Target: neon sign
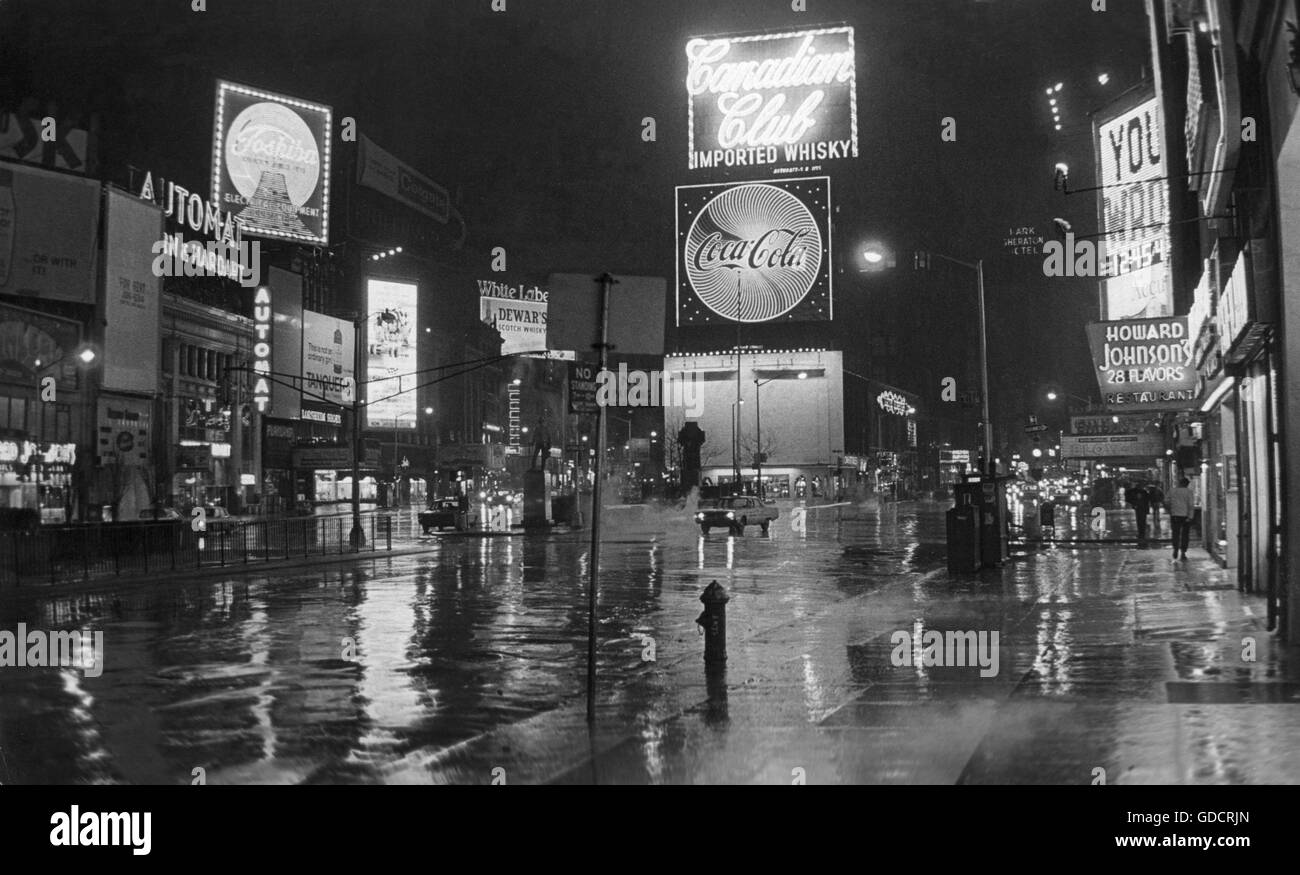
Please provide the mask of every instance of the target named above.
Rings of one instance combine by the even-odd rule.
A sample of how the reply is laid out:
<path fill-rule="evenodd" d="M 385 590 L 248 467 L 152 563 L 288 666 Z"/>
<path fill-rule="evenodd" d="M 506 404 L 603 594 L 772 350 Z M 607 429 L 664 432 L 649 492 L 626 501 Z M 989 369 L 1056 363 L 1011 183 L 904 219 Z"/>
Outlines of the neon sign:
<path fill-rule="evenodd" d="M 893 391 L 883 391 L 877 396 L 876 400 L 879 407 L 886 412 L 898 415 L 906 415 L 911 408 L 905 396 Z"/>
<path fill-rule="evenodd" d="M 253 392 L 254 401 L 260 414 L 264 413 L 270 401 L 271 342 L 272 316 L 271 298 L 269 289 L 264 286 L 259 286 L 254 297 L 254 329 L 255 339 L 253 347 L 253 370 L 256 376 Z"/>
<path fill-rule="evenodd" d="M 854 38 L 851 26 L 782 33 L 691 39 L 686 46 L 687 61 L 689 168 L 771 164 L 858 157 Z"/>

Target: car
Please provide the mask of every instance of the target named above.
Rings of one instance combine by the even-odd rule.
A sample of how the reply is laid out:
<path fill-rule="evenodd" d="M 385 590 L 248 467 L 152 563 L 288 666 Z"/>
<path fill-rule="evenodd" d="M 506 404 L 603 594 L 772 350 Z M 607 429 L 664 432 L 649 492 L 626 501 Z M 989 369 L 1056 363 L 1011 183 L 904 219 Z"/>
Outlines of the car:
<path fill-rule="evenodd" d="M 456 498 L 433 499 L 427 510 L 418 513 L 418 522 L 424 535 L 429 535 L 434 527 L 440 531 L 447 527 L 457 528 L 461 510 L 460 500 Z"/>
<path fill-rule="evenodd" d="M 173 507 L 159 507 L 156 509 L 146 509 L 139 512 L 138 518 L 142 521 L 165 521 L 170 522 L 183 521 L 184 517 Z"/>
<path fill-rule="evenodd" d="M 700 527 L 702 534 L 707 535 L 712 528 L 726 528 L 733 534 L 742 535 L 745 527 L 751 525 L 758 525 L 764 534 L 768 533 L 771 522 L 779 517 L 779 510 L 774 503 L 762 501 L 756 497 L 748 496 L 730 496 L 700 506 L 695 515 L 695 521 Z"/>

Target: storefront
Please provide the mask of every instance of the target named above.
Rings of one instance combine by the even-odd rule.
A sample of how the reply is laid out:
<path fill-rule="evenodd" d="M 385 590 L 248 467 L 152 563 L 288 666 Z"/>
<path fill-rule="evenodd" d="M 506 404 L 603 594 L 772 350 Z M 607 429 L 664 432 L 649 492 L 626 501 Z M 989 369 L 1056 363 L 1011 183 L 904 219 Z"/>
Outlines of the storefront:
<path fill-rule="evenodd" d="M 6 511 L 4 516 L 16 516 L 13 511 L 27 511 L 42 524 L 58 524 L 70 521 L 74 502 L 74 470 L 77 458 L 76 445 L 71 443 L 37 443 L 33 441 L 0 438 L 0 510 Z"/>
<path fill-rule="evenodd" d="M 303 500 L 319 507 L 347 503 L 352 500 L 353 472 L 353 449 L 346 445 L 319 445 L 295 448 L 292 452 L 292 465 L 298 479 L 297 489 Z M 379 501 L 381 473 L 379 446 L 374 441 L 366 441 L 358 470 L 360 477 L 360 501 L 373 505 Z"/>

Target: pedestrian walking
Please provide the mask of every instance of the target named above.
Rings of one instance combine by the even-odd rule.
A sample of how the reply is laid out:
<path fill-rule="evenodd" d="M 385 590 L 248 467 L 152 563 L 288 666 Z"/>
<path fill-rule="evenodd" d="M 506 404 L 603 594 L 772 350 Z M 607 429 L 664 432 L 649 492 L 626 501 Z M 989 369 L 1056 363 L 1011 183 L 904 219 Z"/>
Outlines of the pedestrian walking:
<path fill-rule="evenodd" d="M 1159 536 L 1160 524 L 1160 513 L 1165 501 L 1165 495 L 1163 491 L 1157 483 L 1151 483 L 1147 487 L 1150 508 L 1151 512 L 1152 534 L 1157 537 Z"/>
<path fill-rule="evenodd" d="M 1170 492 L 1167 501 L 1171 522 L 1174 560 L 1180 558 L 1185 560 L 1189 540 L 1191 521 L 1194 511 L 1195 498 L 1188 478 L 1184 477 L 1179 479 L 1179 485 Z"/>
<path fill-rule="evenodd" d="M 1142 550 L 1147 548 L 1147 534 L 1148 516 L 1150 508 L 1150 501 L 1146 489 L 1138 485 L 1134 485 L 1126 491 L 1125 499 L 1135 510 L 1139 546 Z"/>

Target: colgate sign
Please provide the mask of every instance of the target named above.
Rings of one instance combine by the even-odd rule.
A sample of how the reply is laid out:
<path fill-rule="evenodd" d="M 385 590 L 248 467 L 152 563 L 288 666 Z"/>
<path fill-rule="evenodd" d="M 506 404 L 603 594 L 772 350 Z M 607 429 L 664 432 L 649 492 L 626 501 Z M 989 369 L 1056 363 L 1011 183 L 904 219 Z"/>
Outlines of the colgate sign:
<path fill-rule="evenodd" d="M 830 240 L 828 228 L 829 179 L 817 178 L 735 184 L 678 187 L 678 235 L 681 245 L 678 269 L 678 324 L 718 321 L 764 322 L 782 318 L 790 320 L 818 320 L 831 318 L 830 276 Z"/>
<path fill-rule="evenodd" d="M 291 239 L 319 245 L 328 242 L 331 108 L 227 82 L 218 82 L 212 177 L 212 200 L 240 220 L 244 234 Z"/>
<path fill-rule="evenodd" d="M 686 44 L 688 105 L 689 169 L 774 164 L 858 157 L 854 37 L 851 26 L 792 32 L 692 39 Z"/>

